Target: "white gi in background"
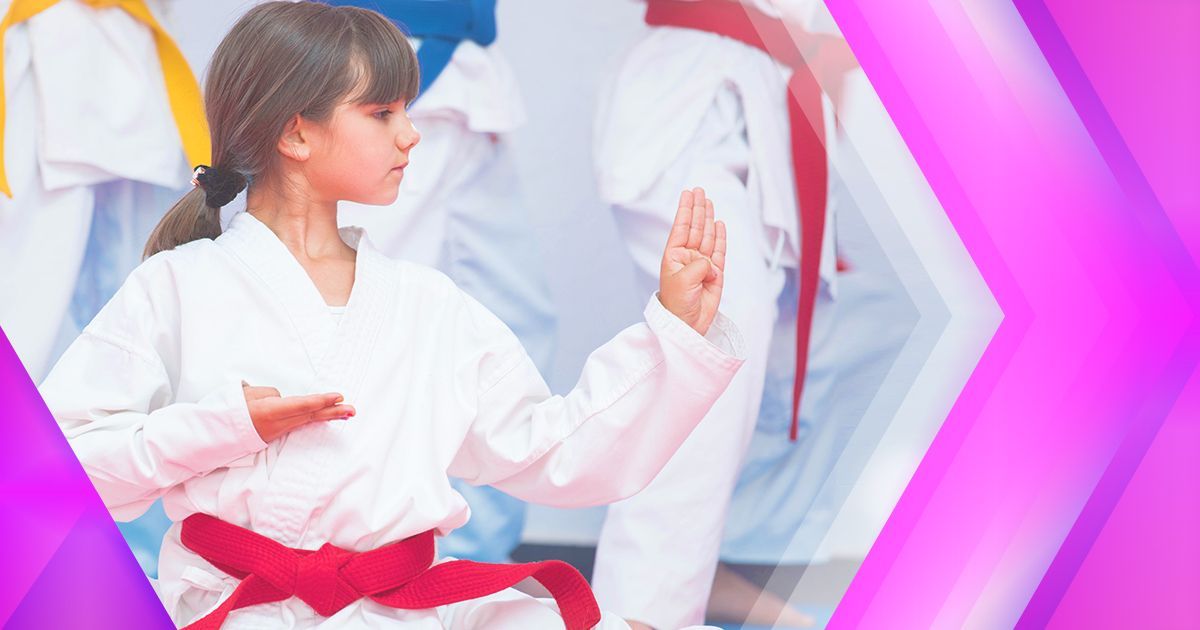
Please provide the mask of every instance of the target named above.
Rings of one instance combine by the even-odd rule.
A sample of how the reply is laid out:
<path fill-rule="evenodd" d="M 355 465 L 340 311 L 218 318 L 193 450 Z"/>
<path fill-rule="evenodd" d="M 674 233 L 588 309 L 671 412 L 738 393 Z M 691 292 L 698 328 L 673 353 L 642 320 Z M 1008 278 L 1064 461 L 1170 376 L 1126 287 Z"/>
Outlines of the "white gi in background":
<path fill-rule="evenodd" d="M 795 354 L 794 336 L 777 340 L 775 330 L 795 326 L 795 281 L 781 319 L 780 296 L 798 264 L 798 221 L 785 86 L 792 72 L 760 50 L 714 34 L 670 27 L 650 27 L 626 54 L 599 107 L 595 132 L 595 158 L 599 189 L 611 205 L 645 288 L 656 282 L 661 248 L 655 237 L 671 224 L 670 201 L 680 187 L 703 186 L 729 226 L 726 288 L 721 307 L 742 330 L 747 342 L 747 363 L 712 410 L 662 472 L 641 494 L 610 506 L 599 540 L 593 585 L 602 607 L 665 630 L 702 621 L 720 549 L 728 504 L 759 414 L 771 349 L 777 344 Z M 809 423 L 829 415 L 838 355 L 831 342 L 837 269 L 834 239 L 836 196 L 830 196 L 801 414 Z M 837 32 L 817 0 L 778 2 L 746 2 L 770 15 L 784 15 L 814 32 Z M 800 450 L 802 444 L 788 442 L 786 424 L 778 437 L 780 449 Z M 831 105 L 826 102 L 826 138 L 835 138 Z"/>
<path fill-rule="evenodd" d="M 92 198 L 86 218 L 91 226 L 82 225 L 77 236 L 87 244 L 78 250 L 82 258 L 75 278 L 67 316 L 58 320 L 49 317 L 42 323 L 46 328 L 55 325 L 55 336 L 42 370 L 34 375 L 37 381 L 73 341 L 141 261 L 146 240 L 165 212 L 190 189 L 190 166 L 180 154 L 178 179 L 167 186 L 130 179 L 114 179 L 89 187 Z M 148 4 L 161 26 L 169 32 L 190 63 L 194 75 L 200 79 L 219 39 L 242 13 L 255 3 L 247 0 L 209 0 L 199 3 L 188 0 L 148 0 Z M 118 526 L 142 568 L 151 576 L 155 575 L 163 535 L 171 523 L 157 503 L 141 518 Z M 142 107 L 158 103 L 157 117 L 170 116 L 156 48 L 143 46 L 138 50 L 151 56 L 144 61 L 153 72 L 146 77 L 148 84 L 138 89 L 159 92 L 158 101 L 143 98 L 127 84 L 111 84 L 111 89 L 136 95 L 135 106 Z M 113 130 L 104 127 L 107 119 L 93 120 L 87 132 L 107 139 Z M 90 93 L 81 90 L 63 93 L 64 102 L 77 101 Z M 37 313 L 37 305 L 13 305 L 19 316 Z M 56 47 L 72 32 L 64 31 L 46 35 Z M 172 120 L 169 131 L 179 153 L 179 137 Z M 127 107 L 127 98 L 116 98 L 106 102 Z M 136 56 L 128 54 L 120 56 L 121 63 L 127 63 Z M 52 243 L 56 235 L 42 237 L 42 242 Z M 130 110 L 130 116 L 140 116 L 141 109 Z M 63 4 L 78 5 L 74 0 L 64 0 Z M 57 85 L 80 84 L 77 80 Z M 78 66 L 89 73 L 91 66 Z M 110 9 L 106 12 L 124 13 L 118 9 Z"/>
<path fill-rule="evenodd" d="M 40 380 L 52 362 L 61 329 L 71 327 L 66 318 L 92 224 L 96 186 L 104 186 L 106 203 L 154 194 L 146 189 L 179 189 L 190 179 L 178 130 L 167 101 L 162 70 L 151 30 L 118 8 L 94 9 L 73 0 L 63 0 L 26 21 L 9 28 L 5 36 L 5 164 L 14 197 L 0 197 L 0 325 L 34 380 Z M 151 0 L 149 5 L 157 14 L 162 6 Z M 0 2 L 0 11 L 7 12 L 11 2 Z"/>
<path fill-rule="evenodd" d="M 837 252 L 850 266 L 838 274 L 837 300 L 830 305 L 834 326 L 823 351 L 835 368 L 833 389 L 820 417 L 802 410 L 798 444 L 788 443 L 795 361 L 794 325 L 797 300 L 794 275 L 789 278 L 771 351 L 758 423 L 730 504 L 720 559 L 736 563 L 775 565 L 802 565 L 829 560 L 820 549 L 857 476 L 849 482 L 833 478 L 835 468 L 921 317 L 900 278 L 911 271 L 895 268 L 869 225 L 883 214 L 918 211 L 914 204 L 937 204 L 930 194 L 913 194 L 912 187 L 890 185 L 874 176 L 883 172 L 898 180 L 919 180 L 923 177 L 861 68 L 847 73 L 838 109 L 839 132 L 831 137 L 831 199 L 837 199 Z"/>
<path fill-rule="evenodd" d="M 344 312 L 335 317 L 294 257 L 265 225 L 243 212 L 218 239 L 196 241 L 157 255 L 140 266 L 55 366 L 40 390 L 110 512 L 118 519 L 135 518 L 160 496 L 174 521 L 199 511 L 260 533 L 290 547 L 314 549 L 326 542 L 351 550 L 367 550 L 431 529 L 448 533 L 468 519 L 467 502 L 449 485 L 448 476 L 493 485 L 522 499 L 566 507 L 604 503 L 635 493 L 654 476 L 737 372 L 743 347 L 737 328 L 721 314 L 703 338 L 650 298 L 643 323 L 631 326 L 592 354 L 576 387 L 567 396 L 552 396 L 527 353 L 503 323 L 436 270 L 386 258 L 357 229 L 342 229 L 343 240 L 357 249 L 356 281 Z M 497 595 L 429 610 L 397 610 L 363 599 L 324 619 L 297 598 L 233 611 L 226 628 L 284 627 L 541 628 L 561 623 L 555 610 L 540 601 L 510 590 Z M 183 625 L 215 606 L 238 583 L 183 546 L 175 525 L 164 542 L 156 588 L 174 622 Z M 265 445 L 252 425 L 242 393 L 242 381 L 277 388 L 285 395 L 340 391 L 358 413 L 348 421 L 314 423 Z M 606 615 L 602 628 L 625 628 L 621 618 Z"/>

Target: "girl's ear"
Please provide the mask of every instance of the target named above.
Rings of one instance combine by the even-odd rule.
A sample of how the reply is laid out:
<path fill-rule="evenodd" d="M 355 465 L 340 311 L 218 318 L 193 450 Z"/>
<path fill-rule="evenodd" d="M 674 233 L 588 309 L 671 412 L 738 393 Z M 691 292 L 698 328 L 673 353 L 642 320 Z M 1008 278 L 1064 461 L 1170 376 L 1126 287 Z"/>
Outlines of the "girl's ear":
<path fill-rule="evenodd" d="M 295 114 L 286 124 L 277 144 L 277 149 L 281 155 L 299 162 L 307 161 L 310 157 L 312 146 L 311 142 L 314 130 L 310 123 L 299 114 Z"/>

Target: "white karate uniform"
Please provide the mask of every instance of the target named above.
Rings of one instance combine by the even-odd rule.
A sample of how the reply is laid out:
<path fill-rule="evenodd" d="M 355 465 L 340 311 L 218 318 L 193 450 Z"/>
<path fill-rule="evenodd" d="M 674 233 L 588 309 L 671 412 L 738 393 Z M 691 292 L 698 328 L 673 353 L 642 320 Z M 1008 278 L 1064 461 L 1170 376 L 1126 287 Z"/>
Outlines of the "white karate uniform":
<path fill-rule="evenodd" d="M 41 377 L 49 366 L 76 282 L 91 224 L 94 199 L 93 185 L 118 179 L 176 188 L 188 181 L 178 130 L 168 104 L 152 31 L 118 8 L 94 9 L 73 0 L 63 0 L 27 21 L 10 28 L 5 35 L 5 164 L 14 197 L 0 196 L 0 296 L 0 324 L 35 381 Z M 0 2 L 0 11 L 6 12 L 11 2 Z M 148 5 L 157 13 L 161 7 L 152 0 Z"/>
<path fill-rule="evenodd" d="M 200 240 L 157 255 L 142 264 L 60 360 L 41 387 L 42 394 L 109 510 L 119 521 L 136 517 L 160 496 L 173 521 L 200 511 L 257 532 L 290 547 L 314 549 L 327 542 L 353 550 L 368 550 L 433 528 L 445 534 L 466 522 L 470 511 L 447 477 L 493 485 L 523 499 L 560 506 L 587 506 L 633 495 L 657 473 L 737 372 L 744 348 L 737 328 L 721 314 L 703 338 L 650 298 L 645 323 L 631 326 L 592 354 L 574 391 L 553 397 L 519 341 L 499 320 L 436 270 L 384 257 L 357 228 L 343 228 L 343 239 L 358 251 L 353 290 L 343 313 L 335 318 L 298 262 L 266 226 L 244 212 L 215 240 Z M 541 628 L 557 624 L 558 615 L 543 603 L 510 590 L 495 596 L 428 610 L 404 611 L 361 599 L 326 620 L 296 598 L 233 611 L 227 628 L 377 627 L 389 624 L 415 628 Z M 178 523 L 166 535 L 156 588 L 174 622 L 184 624 L 214 608 L 238 583 L 181 545 Z M 358 413 L 351 420 L 311 423 L 265 445 L 252 425 L 242 391 L 242 382 L 278 388 L 284 396 L 339 391 Z M 619 618 L 608 616 L 601 627 L 625 627 Z"/>
<path fill-rule="evenodd" d="M 593 584 L 602 607 L 666 630 L 702 621 L 715 570 L 728 503 L 759 414 L 770 351 L 782 313 L 794 327 L 795 305 L 779 306 L 787 275 L 794 275 L 798 262 L 799 232 L 785 87 L 792 71 L 758 49 L 714 34 L 671 27 L 650 27 L 626 54 L 598 109 L 595 137 L 598 184 L 629 247 L 644 288 L 654 284 L 661 250 L 652 237 L 670 225 L 672 201 L 683 187 L 703 186 L 729 230 L 729 250 L 722 308 L 746 334 L 747 363 L 712 410 L 662 472 L 641 494 L 610 506 L 599 540 Z M 828 413 L 838 357 L 830 342 L 834 324 L 831 306 L 836 295 L 835 200 L 829 198 L 801 417 L 818 418 Z M 814 1 L 778 3 L 759 0 L 748 3 L 773 15 L 784 15 L 814 31 L 827 28 Z M 836 133 L 828 100 L 826 138 Z M 783 434 L 783 448 L 795 448 Z"/>

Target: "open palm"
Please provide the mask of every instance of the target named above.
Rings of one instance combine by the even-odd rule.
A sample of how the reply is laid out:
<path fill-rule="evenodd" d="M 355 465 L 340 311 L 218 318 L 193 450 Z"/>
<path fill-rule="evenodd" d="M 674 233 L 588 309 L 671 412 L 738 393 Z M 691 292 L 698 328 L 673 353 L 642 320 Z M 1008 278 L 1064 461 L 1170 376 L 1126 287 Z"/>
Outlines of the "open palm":
<path fill-rule="evenodd" d="M 702 187 L 682 192 L 677 213 L 669 235 L 660 270 L 660 288 L 659 299 L 666 308 L 702 335 L 706 334 L 717 313 L 723 287 L 726 246 L 725 224 L 714 220 L 714 208 L 711 200 L 706 199 Z"/>

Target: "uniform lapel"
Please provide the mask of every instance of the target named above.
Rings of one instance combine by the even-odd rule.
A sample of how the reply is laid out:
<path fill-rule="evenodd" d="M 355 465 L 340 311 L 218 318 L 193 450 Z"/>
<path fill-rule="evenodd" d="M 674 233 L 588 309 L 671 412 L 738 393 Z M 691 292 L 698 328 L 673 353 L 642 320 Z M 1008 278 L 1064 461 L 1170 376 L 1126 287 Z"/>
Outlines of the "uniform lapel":
<path fill-rule="evenodd" d="M 360 228 L 341 228 L 342 239 L 357 251 L 355 282 L 339 325 L 305 270 L 269 228 L 247 213 L 238 214 L 220 239 L 261 281 L 264 290 L 273 294 L 285 310 L 307 354 L 314 376 L 308 392 L 335 391 L 342 393 L 349 404 L 358 404 L 371 356 L 395 294 L 394 265 L 372 247 Z M 329 494 L 338 486 L 337 463 L 356 433 L 370 430 L 361 413 L 355 422 L 322 422 L 309 424 L 280 438 L 279 451 L 261 507 L 253 516 L 255 530 L 285 544 L 296 546 L 314 542 L 305 540 L 311 515 L 329 502 Z"/>

